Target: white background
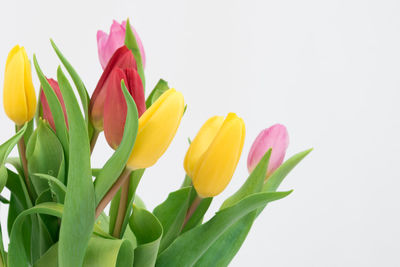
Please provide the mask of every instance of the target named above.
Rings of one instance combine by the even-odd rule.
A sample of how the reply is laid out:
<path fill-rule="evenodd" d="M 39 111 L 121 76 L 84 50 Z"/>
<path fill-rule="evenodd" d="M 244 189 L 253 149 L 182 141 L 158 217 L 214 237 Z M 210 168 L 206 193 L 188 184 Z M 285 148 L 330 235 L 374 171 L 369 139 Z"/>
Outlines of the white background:
<path fill-rule="evenodd" d="M 48 41 L 51 36 L 80 74 L 91 94 L 101 73 L 101 68 L 97 57 L 96 30 L 102 29 L 108 32 L 112 19 L 122 20 L 129 16 L 144 42 L 147 58 L 146 74 L 148 93 L 160 77 L 166 79 L 170 85 L 183 92 L 188 108 L 176 137 L 158 164 L 146 171 L 138 192 L 151 210 L 171 192 L 179 187 L 184 175 L 182 163 L 187 146 L 187 137 L 193 137 L 203 122 L 210 116 L 234 111 L 246 121 L 247 137 L 242 158 L 230 185 L 214 202 L 209 216 L 218 208 L 221 202 L 241 185 L 247 176 L 246 159 L 250 145 L 260 130 L 278 122 L 288 126 L 290 137 L 288 156 L 311 147 L 316 148 L 286 179 L 281 189 L 296 189 L 289 197 L 271 204 L 257 220 L 246 242 L 230 266 L 400 266 L 399 248 L 400 232 L 400 196 L 399 192 L 400 126 L 400 1 L 337 0 L 333 1 L 308 0 L 258 1 L 52 1 L 1 1 L 0 6 L 0 80 L 3 84 L 4 65 L 9 50 L 17 43 L 26 47 L 30 57 L 36 52 L 40 64 L 47 75 L 54 78 L 58 61 Z M 101 137 L 93 158 L 93 166 L 101 166 L 112 152 Z M 13 134 L 13 125 L 2 111 L 0 115 L 0 142 L 4 141 Z M 7 208 L 1 204 L 1 221 L 4 230 Z M 34 81 L 38 92 L 38 81 L 34 73 Z"/>

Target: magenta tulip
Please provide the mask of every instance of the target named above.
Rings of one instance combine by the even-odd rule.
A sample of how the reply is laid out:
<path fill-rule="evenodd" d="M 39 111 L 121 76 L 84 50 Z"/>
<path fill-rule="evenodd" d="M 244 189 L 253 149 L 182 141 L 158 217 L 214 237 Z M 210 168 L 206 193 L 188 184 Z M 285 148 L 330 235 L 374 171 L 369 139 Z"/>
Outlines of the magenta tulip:
<path fill-rule="evenodd" d="M 132 96 L 136 104 L 139 117 L 143 114 L 146 109 L 143 86 L 139 74 L 135 69 L 131 68 L 126 69 L 114 68 L 109 77 L 106 87 L 107 92 L 104 107 L 104 132 L 107 142 L 113 149 L 117 148 L 122 140 L 127 112 L 127 105 L 121 87 L 121 80 L 123 80 L 129 92 Z"/>
<path fill-rule="evenodd" d="M 250 150 L 248 157 L 247 164 L 249 172 L 251 173 L 268 150 L 272 148 L 271 156 L 269 162 L 266 178 L 268 178 L 282 163 L 284 159 L 285 155 L 289 142 L 289 138 L 288 133 L 285 126 L 280 124 L 275 124 L 269 128 L 262 130 L 255 140 Z"/>
<path fill-rule="evenodd" d="M 97 131 L 103 131 L 103 121 L 104 103 L 106 95 L 106 91 L 105 89 L 107 86 L 108 80 L 111 73 L 114 68 L 127 69 L 132 68 L 136 70 L 136 62 L 132 53 L 126 46 L 123 46 L 118 49 L 115 52 L 108 63 L 102 74 L 90 100 L 90 105 L 89 110 L 91 122 Z"/>
<path fill-rule="evenodd" d="M 124 45 L 125 36 L 126 28 L 126 21 L 124 21 L 120 24 L 114 20 L 110 28 L 110 35 L 100 30 L 97 33 L 97 37 L 98 51 L 99 59 L 103 69 L 105 69 L 109 60 L 114 53 L 117 49 Z M 142 60 L 143 67 L 145 67 L 145 60 L 146 62 L 145 54 L 142 42 L 138 34 L 132 26 L 131 29 L 134 34 L 139 47 Z"/>
<path fill-rule="evenodd" d="M 55 125 L 53 117 L 43 89 L 41 89 L 40 94 L 40 101 L 42 106 L 43 114 L 43 119 L 47 120 L 52 128 L 55 130 Z M 47 79 L 51 87 L 54 91 L 62 107 L 64 114 L 65 121 L 68 128 L 68 123 L 65 104 L 58 84 L 56 80 L 52 79 Z"/>

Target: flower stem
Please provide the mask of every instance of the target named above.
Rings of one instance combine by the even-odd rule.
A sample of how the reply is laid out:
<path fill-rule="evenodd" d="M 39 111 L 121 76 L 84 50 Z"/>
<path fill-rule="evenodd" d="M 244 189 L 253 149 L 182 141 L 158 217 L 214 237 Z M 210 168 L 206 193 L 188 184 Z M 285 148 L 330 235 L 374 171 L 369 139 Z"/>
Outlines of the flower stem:
<path fill-rule="evenodd" d="M 182 228 L 183 229 L 194 213 L 203 199 L 197 195 L 193 201 L 186 214 L 186 216 L 183 223 Z"/>
<path fill-rule="evenodd" d="M 26 147 L 24 137 L 21 137 L 19 141 L 18 142 L 18 149 L 20 156 L 21 163 L 23 168 L 24 176 L 25 181 L 28 193 L 32 201 L 33 201 L 33 195 L 31 185 L 29 179 L 28 166 L 26 156 Z M 22 127 L 23 126 L 18 126 L 16 128 L 18 132 Z"/>
<path fill-rule="evenodd" d="M 99 203 L 96 209 L 95 215 L 97 219 L 102 212 L 119 190 L 121 187 L 129 177 L 132 171 L 126 167 L 117 180 L 103 198 Z"/>
<path fill-rule="evenodd" d="M 121 191 L 120 199 L 119 203 L 118 212 L 114 228 L 113 235 L 114 237 L 119 238 L 120 238 L 123 222 L 124 221 L 127 208 L 129 191 L 130 179 L 127 179 L 122 186 Z"/>
<path fill-rule="evenodd" d="M 93 133 L 92 137 L 90 141 L 90 153 L 92 153 L 94 149 L 96 143 L 100 132 L 99 131 L 95 129 Z"/>

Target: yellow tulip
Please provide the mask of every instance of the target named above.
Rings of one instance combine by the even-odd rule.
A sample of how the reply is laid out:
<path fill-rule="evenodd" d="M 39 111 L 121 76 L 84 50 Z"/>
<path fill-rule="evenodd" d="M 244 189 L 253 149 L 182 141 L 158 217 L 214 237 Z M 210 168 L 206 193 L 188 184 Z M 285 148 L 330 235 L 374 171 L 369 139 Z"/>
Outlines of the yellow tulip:
<path fill-rule="evenodd" d="M 10 52 L 7 58 L 5 72 L 3 98 L 3 103 L 6 114 L 12 120 L 19 126 L 31 120 L 34 116 L 36 109 L 36 97 L 32 81 L 31 70 L 31 66 L 24 47 L 16 45 Z"/>
<path fill-rule="evenodd" d="M 167 149 L 175 135 L 180 123 L 184 110 L 184 99 L 182 94 L 174 89 L 169 89 L 160 96 L 143 114 L 140 118 L 138 131 L 135 143 L 129 159 L 127 163 L 127 167 L 132 170 L 150 167 L 150 166 L 154 165 Z"/>
<path fill-rule="evenodd" d="M 237 166 L 243 147 L 245 135 L 245 126 L 243 120 L 233 113 L 229 113 L 225 119 L 220 116 L 216 116 L 209 119 L 202 127 L 188 149 L 184 162 L 184 167 L 187 173 L 192 179 L 193 184 L 199 196 L 204 198 L 215 196 L 222 192 L 229 183 Z"/>

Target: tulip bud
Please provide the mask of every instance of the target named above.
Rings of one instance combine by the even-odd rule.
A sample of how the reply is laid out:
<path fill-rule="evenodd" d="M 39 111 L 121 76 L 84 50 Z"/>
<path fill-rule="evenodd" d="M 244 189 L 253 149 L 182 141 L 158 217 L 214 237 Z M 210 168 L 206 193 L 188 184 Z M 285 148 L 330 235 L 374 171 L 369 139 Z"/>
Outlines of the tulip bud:
<path fill-rule="evenodd" d="M 262 130 L 255 140 L 250 150 L 248 157 L 247 164 L 249 172 L 251 173 L 257 165 L 266 152 L 270 149 L 272 149 L 271 154 L 269 161 L 267 173 L 266 178 L 268 178 L 282 163 L 284 159 L 285 155 L 289 142 L 289 138 L 288 133 L 285 126 L 280 124 L 275 124 L 269 128 Z"/>
<path fill-rule="evenodd" d="M 45 94 L 43 90 L 41 90 L 40 95 L 40 101 L 42 106 L 43 112 L 43 119 L 44 119 L 49 122 L 49 123 L 53 130 L 56 130 L 55 126 L 54 119 L 52 115 L 51 110 L 46 98 Z M 51 87 L 54 91 L 62 107 L 66 124 L 68 128 L 68 123 L 65 104 L 63 98 L 63 97 L 58 84 L 56 80 L 52 79 L 47 79 Z"/>
<path fill-rule="evenodd" d="M 104 133 L 107 141 L 110 146 L 115 149 L 117 148 L 122 140 L 127 112 L 127 108 L 126 101 L 121 88 L 121 80 L 124 80 L 126 86 L 129 92 L 132 96 L 137 106 L 139 118 L 145 111 L 146 109 L 143 86 L 139 75 L 136 70 L 132 68 L 123 70 L 119 68 L 115 68 L 111 73 L 106 86 L 107 93 L 104 105 Z"/>
<path fill-rule="evenodd" d="M 3 100 L 4 109 L 8 117 L 18 125 L 22 125 L 32 119 L 36 111 L 36 97 L 32 81 L 31 70 L 30 63 L 24 48 L 17 45 L 10 51 L 7 58 L 5 70 Z"/>
<path fill-rule="evenodd" d="M 104 103 L 106 95 L 106 90 L 108 79 L 112 70 L 115 68 L 127 69 L 132 68 L 137 69 L 136 62 L 132 53 L 125 45 L 115 51 L 103 72 L 95 89 L 91 98 L 89 110 L 90 114 L 90 118 L 93 125 L 97 131 L 103 131 L 103 121 Z"/>
<path fill-rule="evenodd" d="M 110 28 L 110 35 L 100 30 L 97 33 L 97 39 L 98 51 L 99 59 L 103 69 L 105 69 L 109 60 L 115 51 L 119 48 L 124 45 L 126 28 L 126 21 L 124 21 L 120 24 L 114 20 Z M 145 66 L 145 54 L 142 42 L 138 34 L 133 27 L 131 27 L 134 34 L 140 50 L 143 66 Z"/>
<path fill-rule="evenodd" d="M 233 113 L 229 113 L 225 119 L 220 116 L 216 116 L 209 119 L 202 127 L 192 142 L 185 157 L 184 163 L 184 167 L 187 173 L 192 179 L 193 184 L 199 196 L 204 198 L 215 196 L 222 192 L 229 183 L 237 166 L 243 147 L 245 135 L 245 126 L 243 120 Z"/>
<path fill-rule="evenodd" d="M 170 89 L 165 92 L 154 102 L 150 108 L 146 110 L 140 118 L 138 131 L 135 143 L 131 154 L 127 164 L 127 167 L 132 170 L 146 168 L 154 165 L 166 150 L 175 135 L 183 115 L 184 107 L 184 99 L 182 94 L 174 89 Z"/>

